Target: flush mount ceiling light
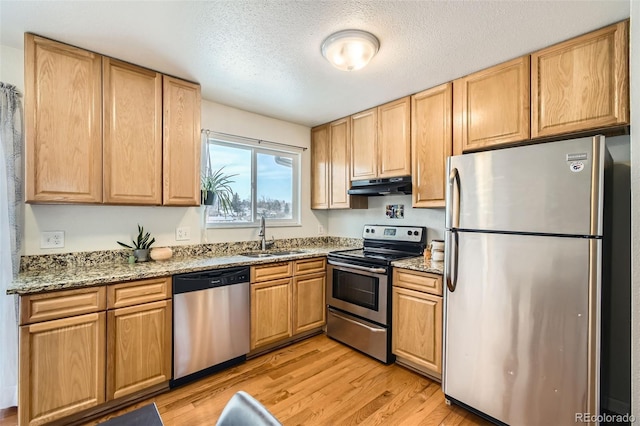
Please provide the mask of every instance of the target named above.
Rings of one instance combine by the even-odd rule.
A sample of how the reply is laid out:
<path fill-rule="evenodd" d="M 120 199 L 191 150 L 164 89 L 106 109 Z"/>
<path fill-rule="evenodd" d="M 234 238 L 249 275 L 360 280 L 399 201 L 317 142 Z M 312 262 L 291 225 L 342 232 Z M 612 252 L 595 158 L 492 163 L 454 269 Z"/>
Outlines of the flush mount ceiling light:
<path fill-rule="evenodd" d="M 360 30 L 344 30 L 335 33 L 326 38 L 322 44 L 321 50 L 324 57 L 335 67 L 344 71 L 352 71 L 360 69 L 367 65 L 379 50 L 379 41 L 373 34 Z"/>

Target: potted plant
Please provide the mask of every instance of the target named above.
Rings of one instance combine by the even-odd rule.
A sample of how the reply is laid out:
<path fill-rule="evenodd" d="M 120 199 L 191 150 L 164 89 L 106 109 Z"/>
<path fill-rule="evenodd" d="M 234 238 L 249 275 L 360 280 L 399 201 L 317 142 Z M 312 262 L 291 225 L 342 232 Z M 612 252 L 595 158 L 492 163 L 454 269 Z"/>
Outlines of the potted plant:
<path fill-rule="evenodd" d="M 202 204 L 207 205 L 214 205 L 217 199 L 221 211 L 227 213 L 231 211 L 231 201 L 233 193 L 230 184 L 234 182 L 231 178 L 237 175 L 231 175 L 223 172 L 224 166 L 214 172 L 202 174 L 201 183 Z"/>
<path fill-rule="evenodd" d="M 151 245 L 155 242 L 155 238 L 151 238 L 150 233 L 148 232 L 144 233 L 144 228 L 138 224 L 138 235 L 136 240 L 132 240 L 132 244 L 131 246 L 127 244 L 117 241 L 118 244 L 122 246 L 133 250 L 133 255 L 136 259 L 137 262 L 144 262 L 148 260 L 149 256 L 149 249 Z"/>

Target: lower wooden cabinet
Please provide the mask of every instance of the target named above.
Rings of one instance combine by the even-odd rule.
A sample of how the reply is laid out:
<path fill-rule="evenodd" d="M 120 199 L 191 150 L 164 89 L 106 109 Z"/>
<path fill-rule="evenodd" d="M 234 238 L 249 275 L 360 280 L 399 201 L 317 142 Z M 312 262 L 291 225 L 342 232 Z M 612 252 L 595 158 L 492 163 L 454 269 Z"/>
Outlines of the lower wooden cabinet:
<path fill-rule="evenodd" d="M 326 272 L 304 275 L 295 277 L 293 283 L 293 298 L 295 308 L 293 318 L 293 334 L 297 334 L 303 332 L 316 328 L 321 327 L 326 323 L 326 308 L 325 304 Z"/>
<path fill-rule="evenodd" d="M 20 326 L 20 343 L 19 424 L 24 425 L 41 425 L 99 405 L 105 401 L 105 311 Z"/>
<path fill-rule="evenodd" d="M 292 336 L 291 323 L 291 303 L 292 281 L 291 277 L 262 283 L 251 284 L 251 350 Z"/>
<path fill-rule="evenodd" d="M 397 362 L 421 371 L 440 380 L 442 372 L 442 329 L 443 303 L 441 281 L 441 277 L 437 275 L 399 269 L 394 269 L 394 273 L 392 293 L 392 352 L 397 356 Z"/>
<path fill-rule="evenodd" d="M 107 399 L 110 400 L 122 397 L 171 380 L 171 329 L 172 303 L 170 299 L 156 302 L 122 308 L 108 311 L 107 327 L 108 333 L 107 352 L 109 356 L 107 362 Z"/>
<path fill-rule="evenodd" d="M 19 383 L 19 424 L 24 425 L 41 425 L 76 414 L 111 400 L 135 393 L 143 395 L 146 389 L 155 390 L 165 382 L 167 386 L 171 376 L 172 305 L 171 296 L 171 278 L 166 277 L 72 290 L 68 290 L 24 296 L 20 300 L 21 309 Z"/>
<path fill-rule="evenodd" d="M 111 400 L 142 391 L 153 386 L 168 382 L 171 378 L 172 332 L 171 278 L 164 277 L 107 285 L 107 382 L 107 400 Z"/>
<path fill-rule="evenodd" d="M 295 335 L 321 327 L 326 323 L 325 308 L 326 258 L 314 258 L 288 262 L 279 262 L 251 267 L 251 350 L 284 342 Z M 277 279 L 268 279 L 268 277 L 280 277 Z"/>

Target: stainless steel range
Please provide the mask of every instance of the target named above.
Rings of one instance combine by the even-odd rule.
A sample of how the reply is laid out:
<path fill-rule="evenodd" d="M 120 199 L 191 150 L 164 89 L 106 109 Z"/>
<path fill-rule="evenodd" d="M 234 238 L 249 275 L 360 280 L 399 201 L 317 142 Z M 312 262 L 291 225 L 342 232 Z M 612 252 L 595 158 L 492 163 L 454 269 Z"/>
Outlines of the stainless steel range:
<path fill-rule="evenodd" d="M 363 352 L 385 363 L 393 362 L 391 351 L 391 296 L 392 272 L 391 261 L 421 255 L 426 245 L 426 228 L 415 226 L 399 226 L 365 225 L 363 231 L 364 249 L 337 251 L 328 253 L 327 328 L 328 336 Z"/>

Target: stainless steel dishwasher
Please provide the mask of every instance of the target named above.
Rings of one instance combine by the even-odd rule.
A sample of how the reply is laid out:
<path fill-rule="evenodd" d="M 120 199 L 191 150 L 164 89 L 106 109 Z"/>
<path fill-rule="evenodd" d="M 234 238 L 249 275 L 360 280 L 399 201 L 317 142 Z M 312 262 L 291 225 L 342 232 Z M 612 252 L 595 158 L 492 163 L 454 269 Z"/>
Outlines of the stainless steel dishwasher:
<path fill-rule="evenodd" d="M 250 267 L 238 267 L 175 275 L 173 281 L 173 367 L 171 387 L 175 387 L 207 375 L 232 365 L 245 361 L 250 348 Z"/>

